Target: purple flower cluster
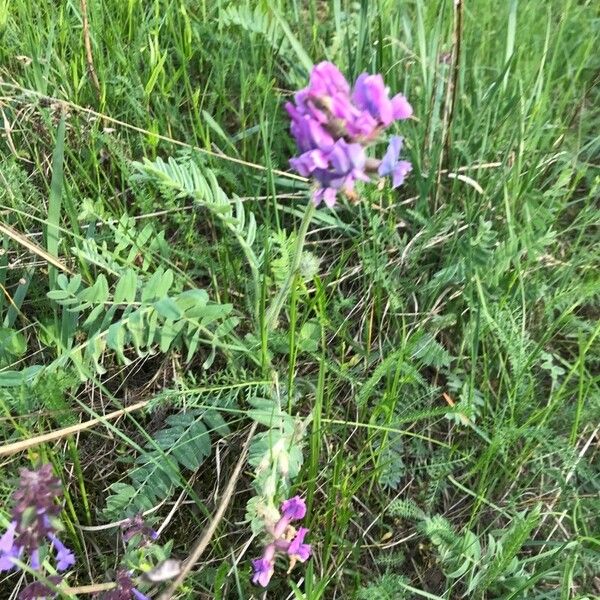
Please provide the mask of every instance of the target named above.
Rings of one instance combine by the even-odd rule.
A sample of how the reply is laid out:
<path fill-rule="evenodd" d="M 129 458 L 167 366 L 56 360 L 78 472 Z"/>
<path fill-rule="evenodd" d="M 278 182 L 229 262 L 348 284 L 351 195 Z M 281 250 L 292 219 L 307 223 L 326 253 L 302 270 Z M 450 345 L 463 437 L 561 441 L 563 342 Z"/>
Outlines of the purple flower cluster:
<path fill-rule="evenodd" d="M 302 497 L 296 496 L 283 502 L 281 508 L 281 517 L 269 530 L 272 540 L 264 549 L 262 557 L 252 561 L 254 570 L 252 582 L 266 588 L 274 572 L 276 552 L 288 554 L 290 561 L 289 573 L 297 562 L 305 562 L 311 555 L 311 546 L 303 542 L 309 530 L 301 526 L 297 531 L 290 522 L 303 519 L 306 513 L 306 505 Z"/>
<path fill-rule="evenodd" d="M 329 207 L 334 205 L 339 190 L 351 195 L 356 180 L 370 181 L 370 173 L 376 172 L 381 176 L 391 175 L 394 188 L 400 185 L 411 168 L 410 162 L 398 160 L 403 138 L 393 135 L 383 160 L 368 158 L 366 152 L 367 147 L 378 140 L 383 131 L 395 121 L 409 118 L 412 114 L 412 107 L 401 93 L 390 98 L 381 74 L 372 75 L 364 73 L 359 76 L 352 89 L 343 75 L 336 66 L 329 62 L 323 62 L 312 68 L 309 85 L 295 94 L 295 103 L 286 103 L 286 109 L 291 119 L 291 132 L 296 140 L 301 155 L 290 160 L 290 165 L 302 176 L 314 178 L 320 184 L 314 195 L 314 201 L 317 205 L 323 200 Z"/>
<path fill-rule="evenodd" d="M 75 556 L 60 540 L 57 535 L 60 525 L 58 517 L 62 509 L 58 502 L 62 495 L 61 482 L 53 474 L 51 465 L 47 464 L 36 470 L 21 469 L 19 485 L 12 497 L 13 502 L 12 519 L 8 527 L 0 539 L 0 572 L 10 571 L 16 568 L 15 558 L 21 561 L 29 559 L 31 569 L 40 570 L 40 551 L 42 546 L 49 543 L 55 554 L 56 570 L 65 571 L 75 563 Z M 41 596 L 39 590 L 44 589 L 48 597 L 55 597 L 54 593 L 41 582 L 33 582 L 21 592 L 20 598 L 24 600 Z M 59 583 L 60 579 L 53 578 L 52 583 Z"/>
<path fill-rule="evenodd" d="M 143 515 L 139 514 L 131 518 L 127 519 L 121 523 L 121 528 L 123 540 L 127 545 L 133 538 L 137 538 L 138 546 L 140 548 L 150 544 L 158 538 L 157 532 L 144 522 Z"/>

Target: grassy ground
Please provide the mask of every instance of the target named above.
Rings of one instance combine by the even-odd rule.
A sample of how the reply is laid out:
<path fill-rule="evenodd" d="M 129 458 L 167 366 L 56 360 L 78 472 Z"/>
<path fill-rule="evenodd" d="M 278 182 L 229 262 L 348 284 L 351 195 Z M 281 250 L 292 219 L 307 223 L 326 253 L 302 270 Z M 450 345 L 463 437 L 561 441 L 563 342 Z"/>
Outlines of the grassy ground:
<path fill-rule="evenodd" d="M 113 523 L 136 511 L 156 508 L 150 518 L 176 558 L 185 558 L 220 500 L 261 397 L 304 422 L 303 457 L 292 490 L 307 497 L 314 558 L 287 577 L 279 570 L 266 594 L 249 583 L 250 562 L 261 550 L 243 517 L 253 490 L 253 467 L 246 465 L 227 513 L 195 571 L 180 590 L 179 598 L 525 598 L 565 600 L 600 595 L 599 525 L 598 245 L 598 51 L 600 20 L 593 1 L 476 0 L 454 14 L 451 0 L 303 1 L 88 0 L 91 73 L 80 2 L 0 0 L 0 106 L 4 126 L 0 149 L 0 244 L 0 434 L 7 445 L 146 401 L 142 407 L 74 435 L 2 456 L 0 486 L 3 526 L 18 468 L 51 460 L 65 485 L 67 538 L 80 562 L 68 580 L 72 587 L 108 580 L 122 553 Z M 401 128 L 414 169 L 406 185 L 396 191 L 365 188 L 357 205 L 343 201 L 332 211 L 320 207 L 309 228 L 303 274 L 295 280 L 276 332 L 266 331 L 264 313 L 289 267 L 291 245 L 306 202 L 306 185 L 283 173 L 294 150 L 282 104 L 306 80 L 305 60 L 333 60 L 351 79 L 364 70 L 383 73 L 390 89 L 406 93 L 417 117 Z M 232 216 L 229 227 L 212 207 L 170 188 L 133 162 L 173 157 L 241 201 L 246 223 Z M 185 290 L 204 289 L 214 308 L 186 319 L 179 337 L 167 331 L 174 321 L 160 315 L 152 322 L 141 315 L 160 286 L 177 300 Z M 0 579 L 0 597 L 14 598 L 24 580 L 15 574 Z M 60 288 L 73 278 L 64 269 L 81 276 L 81 289 L 96 286 L 84 299 Z M 257 257 L 258 291 L 240 246 L 240 238 Z M 460 48 L 458 71 L 452 69 L 452 55 Z"/>

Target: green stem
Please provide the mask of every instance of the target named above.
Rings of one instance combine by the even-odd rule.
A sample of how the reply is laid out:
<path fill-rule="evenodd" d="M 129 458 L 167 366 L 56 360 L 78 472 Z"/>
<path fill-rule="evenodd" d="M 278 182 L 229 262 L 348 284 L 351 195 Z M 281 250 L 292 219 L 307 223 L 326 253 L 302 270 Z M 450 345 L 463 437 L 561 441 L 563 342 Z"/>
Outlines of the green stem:
<path fill-rule="evenodd" d="M 257 322 L 259 322 L 260 316 L 260 274 L 258 266 L 259 262 L 252 248 L 237 228 L 227 221 L 225 217 L 219 213 L 215 212 L 215 216 L 221 220 L 225 226 L 236 238 L 246 258 L 251 270 L 254 290 L 253 291 L 253 304 L 254 316 Z"/>
<path fill-rule="evenodd" d="M 296 241 L 292 263 L 290 270 L 283 284 L 279 290 L 274 300 L 267 310 L 266 317 L 267 329 L 275 329 L 281 311 L 290 291 L 293 282 L 298 272 L 304 247 L 307 232 L 314 213 L 316 209 L 312 200 L 307 203 Z"/>

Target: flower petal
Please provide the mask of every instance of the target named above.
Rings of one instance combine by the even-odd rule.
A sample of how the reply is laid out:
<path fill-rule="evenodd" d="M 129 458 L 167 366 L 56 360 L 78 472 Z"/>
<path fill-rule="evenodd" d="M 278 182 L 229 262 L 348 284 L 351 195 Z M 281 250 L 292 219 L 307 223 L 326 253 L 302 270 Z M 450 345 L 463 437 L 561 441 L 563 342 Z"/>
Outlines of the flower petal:
<path fill-rule="evenodd" d="M 403 142 L 403 138 L 399 136 L 391 136 L 388 147 L 383 157 L 378 169 L 379 176 L 385 176 L 391 174 L 398 160 Z"/>
<path fill-rule="evenodd" d="M 306 528 L 301 527 L 298 530 L 288 549 L 288 553 L 291 557 L 295 558 L 301 562 L 305 562 L 310 556 L 312 550 L 310 544 L 304 544 L 304 539 L 309 530 Z"/>
<path fill-rule="evenodd" d="M 412 116 L 413 112 L 412 106 L 409 103 L 405 96 L 401 94 L 397 94 L 391 100 L 393 116 L 394 120 L 401 120 L 410 118 Z"/>
<path fill-rule="evenodd" d="M 56 557 L 57 564 L 56 567 L 58 571 L 63 571 L 74 565 L 76 561 L 75 557 L 72 551 L 63 544 L 57 536 L 51 534 L 48 536 L 57 552 Z"/>
<path fill-rule="evenodd" d="M 274 564 L 272 560 L 261 558 L 252 561 L 254 572 L 252 579 L 253 583 L 266 587 L 269 583 L 274 571 Z"/>
<path fill-rule="evenodd" d="M 399 161 L 395 167 L 393 171 L 392 178 L 392 189 L 399 187 L 404 181 L 407 174 L 412 170 L 412 166 L 410 162 L 406 161 Z"/>
<path fill-rule="evenodd" d="M 325 203 L 330 209 L 334 206 L 336 202 L 337 190 L 333 188 L 326 188 L 324 191 L 323 198 L 325 202 Z"/>

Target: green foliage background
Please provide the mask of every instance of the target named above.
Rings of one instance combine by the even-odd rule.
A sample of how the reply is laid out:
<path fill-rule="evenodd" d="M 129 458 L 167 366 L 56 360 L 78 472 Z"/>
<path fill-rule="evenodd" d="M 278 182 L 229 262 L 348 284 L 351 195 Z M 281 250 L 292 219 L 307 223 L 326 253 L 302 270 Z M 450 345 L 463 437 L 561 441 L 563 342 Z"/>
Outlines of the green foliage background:
<path fill-rule="evenodd" d="M 108 0 L 88 3 L 89 34 L 98 89 L 89 75 L 80 3 L 60 0 L 0 0 L 0 183 L 0 435 L 5 445 L 147 401 L 145 407 L 76 435 L 5 457 L 0 465 L 0 524 L 5 525 L 19 467 L 51 460 L 66 486 L 66 532 L 81 561 L 69 585 L 101 581 L 120 556 L 115 527 L 97 529 L 143 509 L 173 544 L 172 555 L 184 559 L 213 512 L 251 419 L 262 425 L 231 506 L 199 570 L 185 582 L 180 598 L 259 598 L 249 581 L 249 560 L 261 551 L 245 518 L 254 476 L 272 447 L 289 448 L 274 463 L 308 501 L 313 560 L 287 577 L 281 567 L 267 594 L 274 598 L 487 598 L 584 599 L 598 595 L 598 522 L 598 337 L 599 57 L 600 17 L 593 1 L 463 1 L 459 65 L 454 78 L 451 63 L 456 15 L 451 0 L 302 1 Z M 290 269 L 292 249 L 309 188 L 285 172 L 294 150 L 282 104 L 306 79 L 310 61 L 332 60 L 352 79 L 363 71 L 381 72 L 392 91 L 403 91 L 415 108 L 415 119 L 398 127 L 415 170 L 399 191 L 365 186 L 356 205 L 341 201 L 334 211 L 320 208 L 313 219 L 300 271 L 275 331 L 265 327 L 265 310 Z M 13 575 L 0 581 L 4 598 L 23 583 Z M 449 83 L 456 84 L 454 111 L 449 111 Z"/>

